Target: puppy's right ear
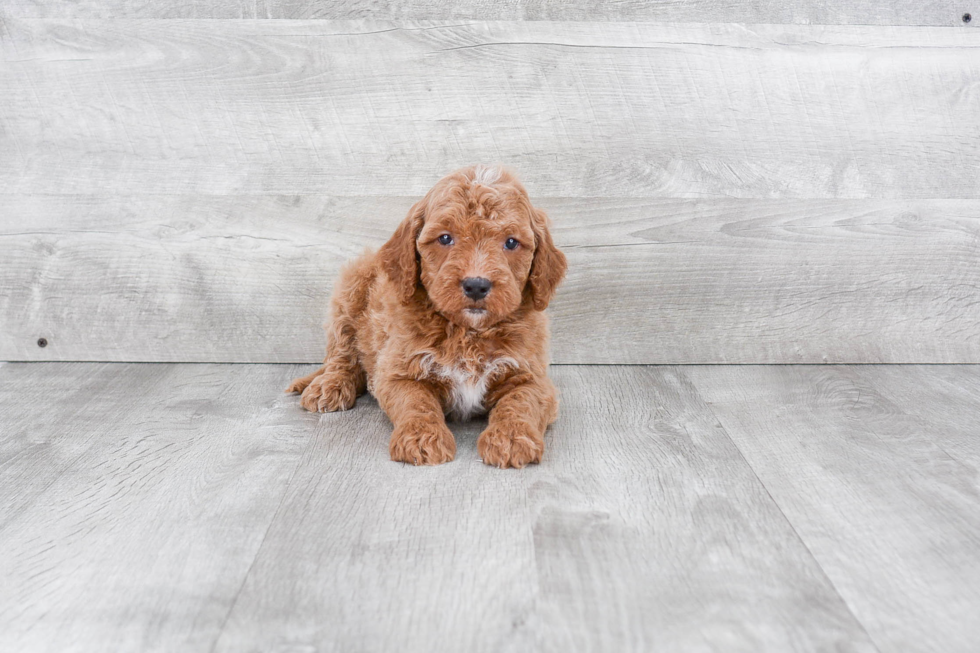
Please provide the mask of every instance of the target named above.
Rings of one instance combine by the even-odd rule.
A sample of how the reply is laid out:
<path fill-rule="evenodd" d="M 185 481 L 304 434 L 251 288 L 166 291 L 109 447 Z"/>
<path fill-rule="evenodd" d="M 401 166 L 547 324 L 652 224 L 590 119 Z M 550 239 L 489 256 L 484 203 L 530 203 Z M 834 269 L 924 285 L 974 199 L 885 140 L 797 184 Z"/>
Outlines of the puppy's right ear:
<path fill-rule="evenodd" d="M 423 227 L 425 200 L 421 200 L 414 205 L 392 236 L 380 249 L 378 253 L 383 270 L 394 284 L 401 298 L 406 301 L 412 297 L 419 281 L 420 273 L 416 241 Z"/>

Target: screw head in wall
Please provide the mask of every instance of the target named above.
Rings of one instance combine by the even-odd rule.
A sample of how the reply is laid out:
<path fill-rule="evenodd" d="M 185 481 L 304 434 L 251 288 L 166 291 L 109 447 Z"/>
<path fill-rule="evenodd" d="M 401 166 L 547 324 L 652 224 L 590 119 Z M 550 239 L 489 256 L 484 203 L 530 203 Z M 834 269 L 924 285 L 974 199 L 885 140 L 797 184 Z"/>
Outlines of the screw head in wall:
<path fill-rule="evenodd" d="M 964 13 L 962 16 L 962 21 L 965 23 L 970 23 L 972 19 L 972 17 L 970 13 Z"/>
<path fill-rule="evenodd" d="M 40 348 L 43 348 L 47 346 L 48 342 L 46 338 L 42 337 L 38 339 L 37 344 Z"/>

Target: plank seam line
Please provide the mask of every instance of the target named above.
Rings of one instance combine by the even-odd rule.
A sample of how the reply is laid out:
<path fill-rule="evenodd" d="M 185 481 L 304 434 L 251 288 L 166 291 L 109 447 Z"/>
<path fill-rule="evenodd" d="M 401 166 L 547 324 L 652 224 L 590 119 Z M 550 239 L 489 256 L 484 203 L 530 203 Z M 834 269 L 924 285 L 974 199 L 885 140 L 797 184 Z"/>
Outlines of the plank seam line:
<path fill-rule="evenodd" d="M 894 49 L 936 49 L 940 50 L 953 49 L 976 49 L 980 46 L 966 45 L 908 45 L 904 44 L 892 45 L 867 45 L 852 43 L 829 43 L 817 42 L 787 43 L 776 41 L 770 42 L 778 48 L 769 48 L 721 43 L 667 41 L 658 41 L 650 45 L 581 44 L 558 42 L 514 41 L 493 42 L 489 42 L 439 49 L 435 53 L 499 46 L 549 46 L 567 48 L 582 48 L 611 50 L 669 50 L 679 46 L 704 47 L 756 51 L 781 48 L 797 48 L 809 46 L 829 48 Z"/>
<path fill-rule="evenodd" d="M 760 367 L 764 366 L 781 367 L 797 366 L 808 367 L 857 366 L 863 367 L 884 366 L 921 366 L 926 367 L 955 366 L 980 366 L 980 361 L 950 362 L 926 362 L 905 361 L 901 362 L 706 362 L 684 363 L 637 363 L 615 362 L 591 363 L 550 363 L 549 367 L 710 367 L 714 366 L 735 367 Z M 322 365 L 322 361 L 237 361 L 219 360 L 197 361 L 97 360 L 55 359 L 46 360 L 11 359 L 0 362 L 0 366 L 7 363 L 18 364 L 102 364 L 135 365 L 227 365 L 314 366 Z"/>
<path fill-rule="evenodd" d="M 671 46 L 698 46 L 759 51 L 766 49 L 759 47 L 734 45 L 730 44 L 660 41 L 653 45 L 624 45 L 602 44 L 580 44 L 557 42 L 516 41 L 505 41 L 503 42 L 489 42 L 441 49 L 434 52 L 449 52 L 453 51 L 498 46 L 549 46 L 571 48 L 575 48 L 627 50 L 668 50 L 675 49 Z M 956 46 L 942 46 L 946 47 L 958 47 Z"/>
<path fill-rule="evenodd" d="M 667 20 L 653 16 L 631 20 L 625 17 L 615 20 L 606 20 L 563 18 L 556 19 L 542 18 L 514 18 L 498 19 L 476 16 L 464 17 L 454 19 L 468 21 L 461 24 L 449 23 L 453 18 L 435 18 L 417 17 L 376 19 L 378 23 L 401 24 L 435 23 L 419 27 L 407 27 L 400 25 L 390 29 L 345 33 L 351 36 L 368 35 L 398 31 L 421 31 L 487 24 L 517 25 L 598 23 L 613 25 L 631 25 L 650 26 L 675 25 L 701 27 L 706 26 L 741 27 L 840 28 L 957 29 L 965 29 L 958 19 L 951 22 L 947 20 L 928 22 L 863 22 L 859 19 L 853 22 L 830 22 L 766 21 L 754 22 L 726 20 Z M 69 20 L 80 21 L 123 23 L 179 22 L 190 23 L 242 22 L 246 21 L 313 24 L 350 23 L 359 19 L 342 16 L 320 18 L 298 17 L 210 17 L 108 16 L 81 16 L 72 18 L 44 17 L 25 15 L 15 9 L 0 14 L 0 28 L 8 21 L 39 23 Z M 312 34 L 300 33 L 301 37 Z"/>
<path fill-rule="evenodd" d="M 245 573 L 226 614 L 223 619 L 208 653 L 214 653 L 240 597 L 247 581 L 263 549 L 268 536 L 282 509 L 294 479 L 300 468 L 305 457 L 317 436 L 317 430 L 313 430 L 307 441 L 306 445 L 285 485 L 276 509 L 272 515 L 251 563 Z"/>
<path fill-rule="evenodd" d="M 841 594 L 838 588 L 829 576 L 822 565 L 774 497 L 769 488 L 745 455 L 712 405 L 704 397 L 692 379 L 687 376 L 687 380 L 695 389 L 699 397 L 709 409 L 713 417 L 735 449 L 746 466 L 753 474 L 777 511 L 778 511 L 797 539 L 807 552 L 811 559 L 848 612 L 867 637 L 875 650 L 881 653 L 881 649 L 864 624 L 855 613 L 853 607 Z"/>

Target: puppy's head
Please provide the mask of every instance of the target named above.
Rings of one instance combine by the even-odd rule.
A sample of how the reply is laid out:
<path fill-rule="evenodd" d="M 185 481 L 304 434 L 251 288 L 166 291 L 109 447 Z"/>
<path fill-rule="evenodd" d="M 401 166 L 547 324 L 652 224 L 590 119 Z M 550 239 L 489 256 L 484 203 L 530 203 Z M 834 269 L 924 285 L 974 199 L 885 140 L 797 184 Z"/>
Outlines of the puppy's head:
<path fill-rule="evenodd" d="M 510 172 L 497 167 L 476 166 L 455 172 L 440 180 L 423 199 L 414 205 L 393 236 L 379 252 L 384 269 L 407 301 L 421 286 L 436 309 L 455 324 L 483 330 L 506 318 L 525 303 L 544 311 L 566 271 L 566 257 L 556 248 L 550 234 L 546 215 L 531 205 L 525 189 Z"/>

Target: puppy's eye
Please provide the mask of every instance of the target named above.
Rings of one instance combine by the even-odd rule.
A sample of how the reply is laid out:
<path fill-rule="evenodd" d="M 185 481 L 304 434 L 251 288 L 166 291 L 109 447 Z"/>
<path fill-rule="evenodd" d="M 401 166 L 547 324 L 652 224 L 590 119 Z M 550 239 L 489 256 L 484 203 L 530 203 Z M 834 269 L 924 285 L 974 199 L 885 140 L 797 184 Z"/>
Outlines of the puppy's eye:
<path fill-rule="evenodd" d="M 514 250 L 521 244 L 516 239 L 512 238 L 508 238 L 505 242 L 504 247 L 508 250 Z"/>
<path fill-rule="evenodd" d="M 447 246 L 453 244 L 454 240 L 450 234 L 443 234 L 437 238 L 438 242 L 443 245 Z"/>

